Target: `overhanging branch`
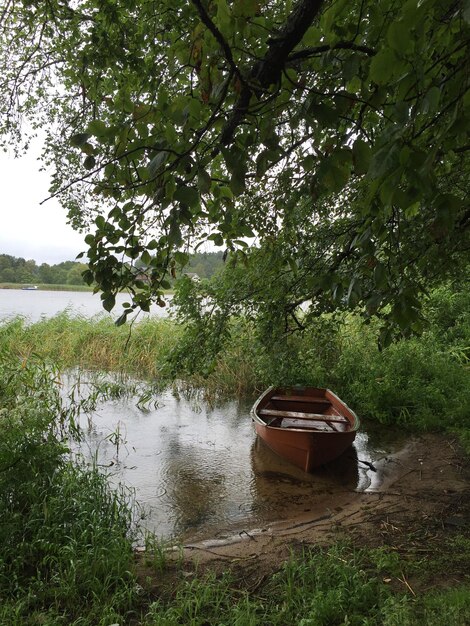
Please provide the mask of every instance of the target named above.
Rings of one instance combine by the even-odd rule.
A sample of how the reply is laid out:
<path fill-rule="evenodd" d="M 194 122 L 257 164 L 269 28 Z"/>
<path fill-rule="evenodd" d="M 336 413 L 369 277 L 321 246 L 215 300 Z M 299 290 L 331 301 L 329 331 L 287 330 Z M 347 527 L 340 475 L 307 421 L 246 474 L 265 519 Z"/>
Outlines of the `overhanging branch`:
<path fill-rule="evenodd" d="M 339 42 L 333 45 L 327 45 L 327 44 L 320 46 L 306 48 L 290 55 L 287 60 L 290 62 L 304 59 L 332 50 L 350 50 L 363 53 L 369 56 L 373 56 L 377 53 L 374 49 L 367 46 L 356 44 L 352 42 Z"/>
<path fill-rule="evenodd" d="M 221 134 L 221 145 L 227 145 L 231 143 L 236 129 L 249 111 L 249 106 L 252 95 L 260 92 L 260 88 L 265 90 L 278 82 L 289 56 L 292 51 L 300 42 L 308 29 L 321 10 L 324 0 L 299 0 L 292 11 L 285 25 L 278 33 L 276 37 L 269 40 L 269 47 L 264 58 L 257 62 L 253 67 L 247 78 L 244 82 L 238 99 L 230 116 Z"/>

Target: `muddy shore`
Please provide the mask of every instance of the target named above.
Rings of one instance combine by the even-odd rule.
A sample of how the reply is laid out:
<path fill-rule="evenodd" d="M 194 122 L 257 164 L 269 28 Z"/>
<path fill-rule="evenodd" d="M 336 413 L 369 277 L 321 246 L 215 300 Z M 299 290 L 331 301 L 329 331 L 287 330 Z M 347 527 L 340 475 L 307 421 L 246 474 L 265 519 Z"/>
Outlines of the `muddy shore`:
<path fill-rule="evenodd" d="M 334 502 L 326 497 L 314 503 L 306 501 L 303 513 L 290 518 L 287 510 L 284 517 L 257 528 L 241 528 L 203 540 L 185 542 L 183 548 L 174 549 L 174 558 L 181 562 L 182 555 L 186 570 L 211 568 L 219 571 L 231 568 L 242 569 L 247 580 L 252 579 L 254 586 L 272 571 L 294 551 L 303 546 L 324 545 L 346 539 L 362 546 L 393 546 L 398 549 L 419 536 L 432 549 L 433 538 L 442 533 L 468 530 L 470 523 L 470 506 L 469 467 L 455 440 L 433 435 L 412 438 L 404 449 L 383 459 L 380 466 L 374 469 L 382 475 L 380 485 L 361 492 L 347 490 L 335 494 Z"/>

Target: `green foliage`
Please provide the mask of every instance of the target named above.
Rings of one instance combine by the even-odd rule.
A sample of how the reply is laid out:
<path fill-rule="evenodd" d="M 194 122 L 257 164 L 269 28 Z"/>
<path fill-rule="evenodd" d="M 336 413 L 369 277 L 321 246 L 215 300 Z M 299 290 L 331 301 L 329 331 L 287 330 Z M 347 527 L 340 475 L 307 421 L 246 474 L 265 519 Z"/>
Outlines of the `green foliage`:
<path fill-rule="evenodd" d="M 176 274 L 187 251 L 207 242 L 242 254 L 252 265 L 238 304 L 266 311 L 268 301 L 275 308 L 313 301 L 318 311 L 360 306 L 367 317 L 381 316 L 384 328 L 379 341 L 385 347 L 392 339 L 391 327 L 406 335 L 424 330 L 420 309 L 427 289 L 449 275 L 462 273 L 468 261 L 468 133 L 470 122 L 468 62 L 469 18 L 464 2 L 454 0 L 397 2 L 393 0 L 232 2 L 173 1 L 82 0 L 72 3 L 57 0 L 36 4 L 26 0 L 8 3 L 0 30 L 0 67 L 4 89 L 0 92 L 1 132 L 6 141 L 22 142 L 21 120 L 48 132 L 43 159 L 55 169 L 51 193 L 61 199 L 75 228 L 87 228 L 87 283 L 99 285 L 106 308 L 112 308 L 116 292 L 127 287 L 133 295 L 130 310 L 161 300 L 169 277 Z M 139 270 L 143 263 L 148 269 L 145 282 Z M 256 241 L 256 250 L 246 250 L 248 241 Z"/>
<path fill-rule="evenodd" d="M 410 339 L 391 346 L 380 354 L 372 348 L 370 337 L 368 344 L 362 340 L 356 332 L 347 350 L 344 351 L 335 371 L 335 375 L 339 386 L 363 415 L 373 417 L 384 423 L 397 423 L 410 428 L 429 429 L 451 426 L 466 427 L 470 412 L 469 372 L 457 361 L 453 355 L 443 350 L 435 338 L 427 334 L 421 339 Z"/>
<path fill-rule="evenodd" d="M 181 331 L 175 324 L 168 320 L 145 320 L 135 325 L 130 333 L 126 327 L 118 327 L 108 318 L 91 319 L 72 317 L 65 312 L 49 319 L 44 319 L 32 325 L 27 324 L 21 319 L 9 320 L 0 325 L 0 345 L 5 346 L 20 358 L 24 358 L 33 353 L 49 358 L 60 365 L 61 369 L 79 366 L 85 368 L 139 374 L 149 378 L 159 378 L 162 374 L 168 353 L 177 345 Z"/>
<path fill-rule="evenodd" d="M 305 318 L 312 314 L 295 310 L 286 299 L 284 309 L 275 309 L 270 302 L 265 302 L 261 320 L 245 309 L 243 318 L 235 318 L 236 306 L 229 312 L 221 307 L 228 301 L 227 292 L 243 286 L 241 272 L 235 281 L 216 280 L 212 285 L 187 283 L 186 290 L 178 290 L 175 298 L 185 324 L 181 342 L 169 356 L 174 375 L 192 376 L 193 382 L 205 385 L 210 391 L 229 395 L 240 390 L 244 392 L 262 388 L 272 384 L 309 384 L 334 388 L 361 416 L 389 424 L 399 424 L 414 430 L 441 429 L 459 429 L 464 434 L 470 412 L 470 388 L 468 361 L 470 338 L 470 301 L 467 289 L 456 290 L 443 286 L 432 293 L 426 304 L 427 328 L 420 337 L 404 339 L 380 351 L 377 345 L 380 329 L 378 323 L 365 325 L 360 316 L 348 313 L 315 315 L 307 324 Z M 290 314 L 292 326 L 289 333 L 288 318 Z M 207 379 L 202 380 L 193 374 L 201 375 Z"/>
<path fill-rule="evenodd" d="M 84 264 L 71 261 L 66 261 L 55 265 L 51 265 L 44 263 L 38 266 L 34 260 L 27 260 L 4 254 L 0 254 L 0 282 L 17 284 L 36 283 L 51 285 L 55 285 L 64 284 L 81 286 L 85 284 L 82 275 L 86 268 Z"/>
<path fill-rule="evenodd" d="M 32 352 L 32 346 L 50 352 L 55 345 L 64 349 L 63 363 L 73 363 L 64 357 L 80 336 L 85 345 L 93 336 L 107 353 L 115 344 L 122 353 L 123 330 L 108 322 L 69 320 L 65 315 L 24 328 L 20 319 L 0 327 L 0 538 L 0 622 L 6 626 L 66 625 L 90 626 L 132 622 L 143 626 L 201 624 L 280 625 L 291 624 L 315 625 L 350 624 L 458 626 L 470 620 L 468 587 L 460 586 L 447 589 L 434 588 L 434 576 L 440 579 L 443 569 L 465 576 L 468 572 L 469 542 L 465 536 L 448 537 L 428 558 L 424 570 L 420 562 L 385 547 L 363 551 L 342 545 L 306 550 L 288 561 L 254 594 L 230 575 L 184 576 L 173 585 L 169 597 L 139 596 L 135 575 L 129 502 L 121 492 L 111 492 L 104 476 L 70 461 L 67 451 L 68 438 L 74 433 L 78 407 L 64 407 L 58 371 Z M 354 387 L 356 375 L 371 385 L 363 371 L 381 371 L 384 378 L 399 376 L 402 359 L 410 375 L 412 389 L 425 388 L 418 400 L 415 415 L 425 415 L 427 386 L 445 386 L 448 374 L 423 366 L 419 341 L 426 347 L 429 362 L 450 345 L 440 343 L 446 327 L 452 332 L 454 346 L 465 343 L 469 308 L 464 294 L 438 291 L 428 304 L 436 317 L 426 337 L 404 341 L 379 353 L 372 328 L 366 333 L 359 321 L 348 315 L 346 327 L 332 316 L 318 317 L 318 327 L 309 327 L 307 349 L 297 334 L 290 337 L 304 370 L 305 381 L 317 383 L 320 376 L 327 381 L 337 376 L 346 393 L 357 394 L 357 402 L 370 403 L 380 419 L 394 420 L 397 415 L 380 414 L 390 399 L 378 395 L 373 383 L 369 392 Z M 249 319 L 231 325 L 223 356 L 216 357 L 212 376 L 233 392 L 241 376 L 256 384 L 278 366 L 268 359 L 267 344 L 260 358 L 261 338 Z M 159 356 L 156 350 L 163 340 L 163 364 L 171 352 L 174 324 L 160 321 L 143 324 L 131 352 L 131 365 L 139 368 L 138 346 L 145 345 L 152 353 L 141 360 L 147 366 Z M 163 544 L 149 537 L 146 547 L 156 552 L 145 557 L 158 576 L 164 575 L 168 563 Z M 419 574 L 427 591 L 411 597 L 398 580 Z M 453 374 L 463 369 L 462 365 L 454 355 L 447 363 Z M 434 426 L 433 413 L 429 422 L 410 420 L 410 428 Z M 344 363 L 353 364 L 353 354 L 359 364 L 346 376 Z M 404 374 L 399 380 L 406 401 L 408 392 Z M 460 403 L 469 393 L 456 387 Z M 456 415 L 448 415 L 447 425 L 457 424 Z"/>
<path fill-rule="evenodd" d="M 0 609 L 0 622 L 6 626 L 76 624 L 109 624 L 127 611 L 134 600 L 134 580 L 132 570 L 131 510 L 124 496 L 109 489 L 105 477 L 72 461 L 67 454 L 67 440 L 75 431 L 76 406 L 66 407 L 61 400 L 60 381 L 56 370 L 37 357 L 30 357 L 22 361 L 3 348 L 0 353 L 0 420 L 2 431 L 0 443 L 0 594 L 2 598 Z"/>
<path fill-rule="evenodd" d="M 223 252 L 196 252 L 196 253 L 189 255 L 189 260 L 188 264 L 185 268 L 184 271 L 195 273 L 199 278 L 204 279 L 204 278 L 209 279 L 223 267 Z"/>
<path fill-rule="evenodd" d="M 193 626 L 209 623 L 214 625 L 235 624 L 242 626 L 298 624 L 304 626 L 326 626 L 342 624 L 380 626 L 436 626 L 447 623 L 451 626 L 459 626 L 467 621 L 470 615 L 468 606 L 469 592 L 464 586 L 445 591 L 421 594 L 416 600 L 402 592 L 395 592 L 384 580 L 396 575 L 388 568 L 389 562 L 400 569 L 397 577 L 409 568 L 389 549 L 381 549 L 380 565 L 375 564 L 378 551 L 355 550 L 341 544 L 325 549 L 305 549 L 300 555 L 292 556 L 255 596 L 236 588 L 237 583 L 231 576 L 226 574 L 218 578 L 213 574 L 184 581 L 179 586 L 172 601 L 159 601 L 150 606 L 147 626 L 161 625 L 172 626 L 187 624 Z"/>
<path fill-rule="evenodd" d="M 421 336 L 402 340 L 382 350 L 376 345 L 380 330 L 377 324 L 364 325 L 362 318 L 351 313 L 318 315 L 305 327 L 286 334 L 284 312 L 271 309 L 271 324 L 260 323 L 248 308 L 239 317 L 218 305 L 219 289 L 223 292 L 222 302 L 226 301 L 223 282 L 210 285 L 185 278 L 179 282 L 175 295 L 179 308 L 180 321 L 164 319 L 145 320 L 134 325 L 131 332 L 124 327 L 117 327 L 108 319 L 71 319 L 65 313 L 27 326 L 21 319 L 0 324 L 0 343 L 23 359 L 34 352 L 53 359 L 64 368 L 80 367 L 135 374 L 162 385 L 174 383 L 175 379 L 204 390 L 208 398 L 252 395 L 271 384 L 309 384 L 333 388 L 363 417 L 389 424 L 399 424 L 411 430 L 459 430 L 465 441 L 470 411 L 470 390 L 468 361 L 470 340 L 469 297 L 466 289 L 456 291 L 444 286 L 431 294 L 426 305 L 428 328 Z M 298 312 L 298 322 L 303 323 L 302 312 Z"/>

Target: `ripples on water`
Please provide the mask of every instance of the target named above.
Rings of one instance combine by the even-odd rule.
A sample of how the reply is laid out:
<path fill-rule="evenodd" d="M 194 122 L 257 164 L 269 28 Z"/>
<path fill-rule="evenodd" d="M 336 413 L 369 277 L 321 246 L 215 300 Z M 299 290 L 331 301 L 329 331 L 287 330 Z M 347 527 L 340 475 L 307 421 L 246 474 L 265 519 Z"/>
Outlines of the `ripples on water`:
<path fill-rule="evenodd" d="M 249 414 L 250 403 L 229 402 L 218 408 L 198 406 L 168 392 L 160 396 L 156 408 L 144 411 L 138 409 L 130 398 L 104 402 L 93 415 L 82 450 L 96 458 L 101 466 L 107 468 L 113 484 L 122 483 L 135 489 L 137 499 L 144 511 L 144 526 L 161 537 L 202 538 L 232 529 L 246 524 L 248 528 L 320 506 L 328 497 L 334 505 L 335 495 L 347 491 L 374 489 L 382 478 L 361 461 L 372 463 L 388 454 L 393 446 L 389 444 L 383 446 L 375 434 L 373 442 L 364 431 L 358 434 L 355 444 L 341 458 L 309 475 L 279 458 L 255 437 Z"/>
<path fill-rule="evenodd" d="M 250 403 L 229 402 L 217 408 L 196 404 L 168 393 L 156 397 L 156 405 L 144 411 L 136 406 L 137 398 L 104 401 L 90 417 L 90 421 L 83 420 L 86 436 L 81 448 L 86 457 L 96 459 L 99 465 L 109 473 L 112 484 L 122 483 L 134 489 L 145 516 L 144 525 L 161 537 L 198 538 L 226 531 L 245 524 L 250 527 L 315 508 L 335 505 L 336 495 L 348 491 L 374 489 L 380 484 L 383 474 L 371 470 L 363 461 L 375 463 L 403 443 L 394 439 L 385 443 L 383 430 L 361 430 L 354 445 L 341 458 L 309 475 L 279 458 L 255 437 L 249 414 Z M 0 319 L 22 315 L 33 321 L 52 316 L 67 308 L 73 315 L 91 316 L 103 312 L 99 296 L 88 292 L 71 292 L 0 290 Z M 124 294 L 118 294 L 115 314 L 120 315 L 122 302 L 129 298 Z M 167 316 L 167 310 L 155 306 L 151 314 Z"/>

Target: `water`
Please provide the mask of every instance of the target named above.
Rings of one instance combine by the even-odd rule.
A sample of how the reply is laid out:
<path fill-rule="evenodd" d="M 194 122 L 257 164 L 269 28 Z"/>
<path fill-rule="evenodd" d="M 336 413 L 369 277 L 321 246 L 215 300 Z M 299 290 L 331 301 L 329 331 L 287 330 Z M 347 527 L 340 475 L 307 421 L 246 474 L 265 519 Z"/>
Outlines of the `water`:
<path fill-rule="evenodd" d="M 122 483 L 133 488 L 144 513 L 143 525 L 163 538 L 202 539 L 243 527 L 249 529 L 273 520 L 291 517 L 306 510 L 324 512 L 326 506 L 334 506 L 337 495 L 350 491 L 375 490 L 384 476 L 381 471 L 375 472 L 362 462 L 376 463 L 387 456 L 400 442 L 381 444 L 379 432 L 370 438 L 364 430 L 358 434 L 355 444 L 339 459 L 310 475 L 282 460 L 257 439 L 253 430 L 249 413 L 249 403 L 229 402 L 218 408 L 199 406 L 167 391 L 158 398 L 158 405 L 146 411 L 139 410 L 129 398 L 103 403 L 92 417 L 82 449 L 86 455 L 95 458 L 114 484 Z M 121 444 L 116 448 L 117 438 Z"/>
<path fill-rule="evenodd" d="M 144 516 L 143 525 L 163 538 L 202 539 L 241 528 L 250 529 L 274 520 L 292 517 L 307 510 L 321 514 L 334 507 L 339 495 L 349 492 L 377 489 L 390 469 L 383 460 L 406 443 L 403 435 L 385 441 L 383 429 L 360 431 L 354 445 L 341 458 L 309 475 L 279 458 L 255 437 L 249 413 L 250 403 L 229 402 L 217 408 L 199 405 L 168 392 L 154 399 L 158 402 L 148 410 L 137 409 L 135 397 L 105 402 L 83 424 L 87 435 L 81 449 L 86 457 L 95 459 L 114 485 L 123 484 L 133 489 Z M 0 290 L 0 319 L 21 315 L 33 322 L 68 309 L 70 314 L 90 317 L 103 312 L 99 295 L 83 292 Z M 168 315 L 167 309 L 154 306 L 150 315 L 163 316 Z M 114 315 L 119 315 L 122 303 L 128 298 L 120 294 Z M 363 462 L 376 464 L 380 469 L 376 472 Z"/>
<path fill-rule="evenodd" d="M 92 317 L 99 314 L 112 316 L 115 320 L 122 312 L 122 304 L 130 299 L 127 294 L 117 294 L 116 305 L 110 315 L 102 307 L 102 302 L 99 294 L 93 294 L 92 292 L 54 291 L 10 289 L 0 289 L 0 320 L 22 315 L 31 322 L 35 322 L 43 318 L 49 318 L 67 309 L 72 316 Z M 169 309 L 156 306 L 151 307 L 150 313 L 140 313 L 138 319 L 144 319 L 150 316 L 166 317 Z"/>

